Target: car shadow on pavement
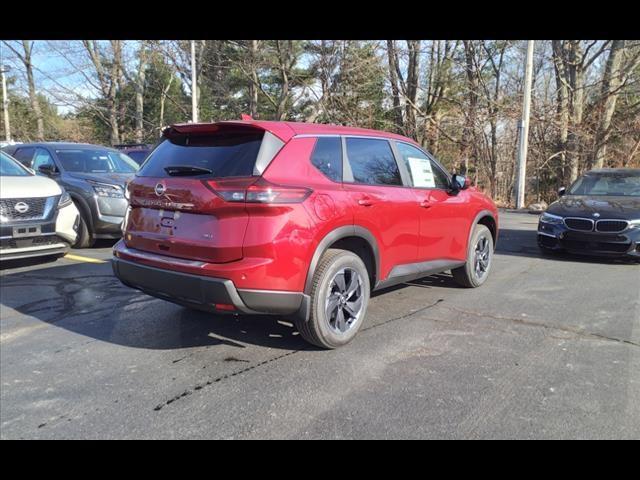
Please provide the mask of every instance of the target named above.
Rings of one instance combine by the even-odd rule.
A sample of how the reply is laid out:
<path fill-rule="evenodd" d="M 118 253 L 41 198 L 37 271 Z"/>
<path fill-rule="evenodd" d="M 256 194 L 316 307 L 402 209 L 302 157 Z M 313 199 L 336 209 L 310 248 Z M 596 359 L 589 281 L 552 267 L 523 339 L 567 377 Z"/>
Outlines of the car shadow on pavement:
<path fill-rule="evenodd" d="M 271 348 L 291 350 L 308 350 L 313 348 L 300 337 L 291 320 L 273 316 L 243 316 L 210 314 L 185 308 L 147 295 L 122 285 L 113 274 L 109 263 L 101 264 L 84 263 L 70 264 L 53 264 L 49 267 L 13 273 L 4 271 L 1 280 L 1 294 L 0 302 L 22 314 L 87 337 L 128 347 L 150 349 L 175 349 L 204 346 L 226 345 L 241 348 L 253 344 Z"/>
<path fill-rule="evenodd" d="M 1 303 L 24 315 L 89 338 L 133 348 L 163 350 L 224 345 L 241 349 L 249 345 L 286 350 L 312 350 L 316 349 L 301 338 L 291 319 L 265 315 L 222 315 L 193 310 L 158 299 L 122 285 L 112 273 L 110 264 L 77 263 L 69 264 L 54 263 L 43 269 L 3 273 Z M 410 285 L 424 287 L 457 287 L 450 275 L 441 274 L 423 278 L 376 292 L 371 296 L 376 297 Z"/>
<path fill-rule="evenodd" d="M 567 253 L 568 252 L 542 252 L 537 244 L 537 230 L 512 229 L 500 229 L 495 255 L 519 256 L 537 258 L 553 261 L 580 263 L 587 263 L 608 265 L 615 264 L 622 264 L 637 265 L 637 261 L 632 259 L 622 259 L 584 255 Z"/>

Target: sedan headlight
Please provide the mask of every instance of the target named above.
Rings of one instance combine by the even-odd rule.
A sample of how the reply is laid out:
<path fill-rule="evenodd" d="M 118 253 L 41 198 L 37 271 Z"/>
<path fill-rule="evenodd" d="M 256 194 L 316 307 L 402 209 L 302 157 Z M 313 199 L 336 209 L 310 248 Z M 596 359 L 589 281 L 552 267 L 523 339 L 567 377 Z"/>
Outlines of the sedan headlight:
<path fill-rule="evenodd" d="M 640 229 L 640 219 L 636 219 L 634 220 L 630 220 L 629 223 L 629 228 L 636 229 Z"/>
<path fill-rule="evenodd" d="M 63 188 L 62 190 L 62 194 L 59 200 L 58 204 L 58 208 L 63 208 L 73 203 L 71 197 L 67 191 Z"/>
<path fill-rule="evenodd" d="M 540 222 L 549 224 L 553 224 L 558 225 L 563 224 L 564 220 L 563 217 L 562 217 L 545 212 L 540 216 Z"/>
<path fill-rule="evenodd" d="M 114 198 L 124 198 L 124 193 L 122 187 L 115 185 L 97 183 L 93 183 L 93 188 L 97 195 L 101 197 Z"/>

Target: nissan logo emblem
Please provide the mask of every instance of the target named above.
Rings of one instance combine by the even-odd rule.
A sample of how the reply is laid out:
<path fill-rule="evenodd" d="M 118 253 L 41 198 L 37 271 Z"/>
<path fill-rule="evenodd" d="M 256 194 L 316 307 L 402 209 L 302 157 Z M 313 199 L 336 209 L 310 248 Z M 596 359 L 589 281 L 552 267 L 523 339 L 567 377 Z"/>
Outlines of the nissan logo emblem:
<path fill-rule="evenodd" d="M 26 213 L 29 209 L 29 205 L 22 201 L 15 204 L 14 208 L 18 213 L 22 214 Z"/>
<path fill-rule="evenodd" d="M 166 189 L 166 188 L 163 184 L 159 183 L 155 186 L 154 192 L 155 191 L 156 196 L 161 196 L 165 193 Z"/>

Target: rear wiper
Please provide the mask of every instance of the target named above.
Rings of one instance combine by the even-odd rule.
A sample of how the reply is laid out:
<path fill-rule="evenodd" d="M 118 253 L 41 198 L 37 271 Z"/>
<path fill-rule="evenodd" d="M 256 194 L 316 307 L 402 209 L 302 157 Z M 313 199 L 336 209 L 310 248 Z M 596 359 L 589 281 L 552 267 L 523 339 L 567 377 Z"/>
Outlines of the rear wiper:
<path fill-rule="evenodd" d="M 196 175 L 211 174 L 214 172 L 209 169 L 201 167 L 180 165 L 175 165 L 171 166 L 163 167 L 168 175 L 173 176 L 187 176 Z"/>

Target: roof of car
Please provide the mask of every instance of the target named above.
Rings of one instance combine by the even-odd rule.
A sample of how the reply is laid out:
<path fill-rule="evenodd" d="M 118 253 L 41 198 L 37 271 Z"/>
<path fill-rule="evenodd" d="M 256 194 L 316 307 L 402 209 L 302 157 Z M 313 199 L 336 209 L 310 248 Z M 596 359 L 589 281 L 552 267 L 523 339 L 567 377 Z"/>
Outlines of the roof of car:
<path fill-rule="evenodd" d="M 586 172 L 587 175 L 593 174 L 596 175 L 619 174 L 627 174 L 640 175 L 640 169 L 634 168 L 602 168 L 600 169 L 596 169 Z"/>
<path fill-rule="evenodd" d="M 45 146 L 54 148 L 67 149 L 73 148 L 74 149 L 92 149 L 99 148 L 116 151 L 114 148 L 102 145 L 68 142 L 33 142 L 31 143 L 25 143 L 13 145 L 11 146 L 16 148 L 14 149 L 25 147 L 30 147 Z"/>
<path fill-rule="evenodd" d="M 205 132 L 213 127 L 225 125 L 252 126 L 268 131 L 278 137 L 283 141 L 287 141 L 293 137 L 299 135 L 345 135 L 368 136 L 387 138 L 391 138 L 416 144 L 414 140 L 404 136 L 392 133 L 377 130 L 353 127 L 336 125 L 281 121 L 241 120 L 233 120 L 231 121 L 225 121 L 206 123 L 189 123 L 175 124 L 170 127 L 181 133 L 194 132 Z"/>

